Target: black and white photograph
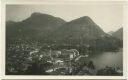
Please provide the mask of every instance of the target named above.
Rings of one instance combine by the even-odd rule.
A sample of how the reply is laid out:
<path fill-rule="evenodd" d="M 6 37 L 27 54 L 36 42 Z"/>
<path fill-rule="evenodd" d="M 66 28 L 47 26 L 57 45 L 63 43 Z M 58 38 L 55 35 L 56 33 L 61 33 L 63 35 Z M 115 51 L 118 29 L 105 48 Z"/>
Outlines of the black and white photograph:
<path fill-rule="evenodd" d="M 6 4 L 6 17 L 5 24 L 6 41 L 5 46 L 6 50 L 5 57 L 5 75 L 40 75 L 44 76 L 49 75 L 64 75 L 71 76 L 69 75 L 84 76 L 123 76 L 123 26 L 123 11 L 123 3 L 125 2 L 119 1 L 106 1 L 98 2 L 100 1 L 90 2 L 87 1 L 82 3 L 73 3 L 67 4 L 69 3 L 59 4 Z M 93 80 L 98 80 L 97 78 Z M 11 79 L 14 80 L 16 79 Z"/>

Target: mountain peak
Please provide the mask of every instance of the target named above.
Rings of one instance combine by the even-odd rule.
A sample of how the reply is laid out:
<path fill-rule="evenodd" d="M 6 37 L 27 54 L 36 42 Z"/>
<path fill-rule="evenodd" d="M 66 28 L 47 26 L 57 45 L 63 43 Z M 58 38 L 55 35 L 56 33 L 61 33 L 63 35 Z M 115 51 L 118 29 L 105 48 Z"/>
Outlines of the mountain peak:
<path fill-rule="evenodd" d="M 85 16 L 81 17 L 77 19 L 71 21 L 71 22 L 75 22 L 82 23 L 88 25 L 95 25 L 95 24 L 92 19 L 88 16 Z"/>
<path fill-rule="evenodd" d="M 44 24 L 45 24 L 45 26 L 50 24 L 48 23 L 58 24 L 65 23 L 65 21 L 63 19 L 56 17 L 53 16 L 48 14 L 37 12 L 35 12 L 31 14 L 31 16 L 24 20 L 22 21 L 24 22 L 28 22 L 30 25 L 30 23 L 37 24 L 39 25 L 40 23 L 40 26 Z"/>
<path fill-rule="evenodd" d="M 121 40 L 123 40 L 123 27 L 122 27 L 119 29 L 113 33 L 112 32 L 112 36 L 113 36 Z"/>
<path fill-rule="evenodd" d="M 38 12 L 35 12 L 31 14 L 31 17 L 36 16 L 47 15 L 49 14 L 46 14 Z"/>
<path fill-rule="evenodd" d="M 79 18 L 88 19 L 92 19 L 88 16 L 84 16 L 82 17 Z"/>

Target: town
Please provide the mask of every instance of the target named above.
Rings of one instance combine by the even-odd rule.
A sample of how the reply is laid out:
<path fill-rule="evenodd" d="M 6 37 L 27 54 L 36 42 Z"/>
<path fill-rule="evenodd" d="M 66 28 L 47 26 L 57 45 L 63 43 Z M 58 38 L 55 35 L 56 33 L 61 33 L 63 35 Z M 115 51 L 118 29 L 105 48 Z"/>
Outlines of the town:
<path fill-rule="evenodd" d="M 17 74 L 40 75 L 95 75 L 99 74 L 101 73 L 106 74 L 107 72 L 104 73 L 104 70 L 107 71 L 105 70 L 107 69 L 109 73 L 112 74 L 111 72 L 114 72 L 114 74 L 118 74 L 119 75 L 123 73 L 118 71 L 120 70 L 118 68 L 118 70 L 114 68 L 110 67 L 105 67 L 107 68 L 99 71 L 101 72 L 99 73 L 97 69 L 95 69 L 95 66 L 92 60 L 90 60 L 90 50 L 86 51 L 86 53 L 82 54 L 76 49 L 61 49 L 55 50 L 50 47 L 50 45 L 47 45 L 47 49 L 45 46 L 45 48 L 40 45 L 42 43 L 32 41 L 28 41 L 16 40 L 18 41 L 13 41 L 15 42 L 11 45 L 7 45 L 8 47 L 7 49 L 9 53 L 7 53 L 8 58 L 6 59 L 7 61 L 6 65 L 8 68 L 6 69 L 6 73 L 9 74 Z"/>

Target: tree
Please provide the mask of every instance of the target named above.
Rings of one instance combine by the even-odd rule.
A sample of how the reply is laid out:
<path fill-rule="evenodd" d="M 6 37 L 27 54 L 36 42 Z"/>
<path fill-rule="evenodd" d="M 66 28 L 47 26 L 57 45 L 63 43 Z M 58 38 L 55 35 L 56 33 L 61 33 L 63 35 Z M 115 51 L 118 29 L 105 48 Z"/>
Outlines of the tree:
<path fill-rule="evenodd" d="M 88 68 L 92 69 L 96 69 L 95 68 L 93 61 L 90 61 L 88 64 Z"/>

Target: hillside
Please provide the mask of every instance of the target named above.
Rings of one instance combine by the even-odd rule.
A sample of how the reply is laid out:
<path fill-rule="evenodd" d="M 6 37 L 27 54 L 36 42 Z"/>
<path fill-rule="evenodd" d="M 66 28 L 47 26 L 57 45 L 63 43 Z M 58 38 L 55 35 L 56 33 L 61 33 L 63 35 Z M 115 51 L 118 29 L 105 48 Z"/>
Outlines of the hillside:
<path fill-rule="evenodd" d="M 59 41 L 62 40 L 60 41 L 65 40 L 72 39 L 72 40 L 87 39 L 94 39 L 98 37 L 100 37 L 104 35 L 106 35 L 102 29 L 91 20 L 92 19 L 87 16 L 85 16 L 80 18 L 79 18 L 66 23 L 56 30 L 52 36 L 52 38 L 53 36 L 55 40 Z"/>
<path fill-rule="evenodd" d="M 8 22 L 7 20 L 6 25 L 6 31 L 7 39 L 19 38 L 24 39 L 29 39 L 27 38 L 33 39 L 37 39 L 37 40 L 46 36 L 50 33 L 57 29 L 59 27 L 66 22 L 62 19 L 57 17 L 55 17 L 47 14 L 37 13 L 38 12 L 34 13 L 28 18 L 27 19 L 20 22 L 15 22 L 15 23 L 11 21 L 10 23 L 10 21 Z"/>
<path fill-rule="evenodd" d="M 28 18 L 20 22 L 13 22 L 11 21 L 6 23 L 6 37 L 7 42 L 13 42 L 16 40 L 23 40 L 21 41 L 30 40 L 40 41 L 43 47 L 50 46 L 51 46 L 55 49 L 60 49 L 64 48 L 73 49 L 71 48 L 79 49 L 79 51 L 87 51 L 87 49 L 90 49 L 92 51 L 98 51 L 98 50 L 102 51 L 107 50 L 105 51 L 113 50 L 117 49 L 120 45 L 121 44 L 120 40 L 117 39 L 111 36 L 110 36 L 101 29 L 90 17 L 86 16 L 81 17 L 77 19 L 73 20 L 69 22 L 64 21 L 63 19 L 46 14 L 38 13 L 34 13 Z"/>
<path fill-rule="evenodd" d="M 120 44 L 119 40 L 115 38 L 110 36 L 106 33 L 94 22 L 93 21 L 90 17 L 86 16 L 84 16 L 66 23 L 64 24 L 53 33 L 46 38 L 47 40 L 45 41 L 49 42 L 53 42 L 55 44 L 59 45 L 58 48 L 62 47 L 63 48 L 68 48 L 68 49 L 72 48 L 76 48 L 83 52 L 87 50 L 85 49 L 90 49 L 91 51 L 95 51 L 94 52 L 99 50 L 100 51 L 107 50 L 105 51 L 112 50 L 116 49 L 119 45 Z"/>
<path fill-rule="evenodd" d="M 123 40 L 123 28 L 121 28 L 116 31 L 117 32 L 112 33 L 112 36 L 118 38 L 118 39 Z"/>

